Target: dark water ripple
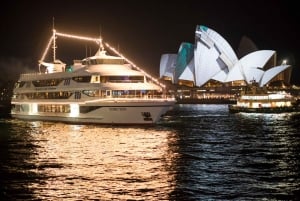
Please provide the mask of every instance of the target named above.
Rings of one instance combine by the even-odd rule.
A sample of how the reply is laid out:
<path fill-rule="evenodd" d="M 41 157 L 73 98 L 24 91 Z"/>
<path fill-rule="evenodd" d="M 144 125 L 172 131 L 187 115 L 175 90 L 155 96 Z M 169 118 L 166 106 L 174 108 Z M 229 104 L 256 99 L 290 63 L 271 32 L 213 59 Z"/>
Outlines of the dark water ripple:
<path fill-rule="evenodd" d="M 300 131 L 300 114 L 272 114 L 268 115 L 250 114 L 228 114 L 227 105 L 178 105 L 155 126 L 151 127 L 133 127 L 86 125 L 79 125 L 45 122 L 27 122 L 10 119 L 0 119 L 0 149 L 1 153 L 0 172 L 0 200 L 298 200 L 300 193 Z"/>

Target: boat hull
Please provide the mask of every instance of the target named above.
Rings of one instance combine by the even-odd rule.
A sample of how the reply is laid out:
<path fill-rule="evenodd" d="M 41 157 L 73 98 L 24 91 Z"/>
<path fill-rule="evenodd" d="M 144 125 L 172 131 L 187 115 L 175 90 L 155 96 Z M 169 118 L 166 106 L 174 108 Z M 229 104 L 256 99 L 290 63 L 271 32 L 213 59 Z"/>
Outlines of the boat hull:
<path fill-rule="evenodd" d="M 161 116 L 171 109 L 175 103 L 175 101 L 158 101 L 156 102 L 151 101 L 147 102 L 117 102 L 99 103 L 93 104 L 77 105 L 80 107 L 92 108 L 91 110 L 85 111 L 81 109 L 77 113 L 71 110 L 71 111 L 67 113 L 63 112 L 55 112 L 51 111 L 43 112 L 38 112 L 35 110 L 31 110 L 31 105 L 38 103 L 28 103 L 29 111 L 18 111 L 12 110 L 11 115 L 14 118 L 26 120 L 53 121 L 61 122 L 78 123 L 84 123 L 107 124 L 127 124 L 131 125 L 146 124 L 154 124 L 160 120 Z"/>
<path fill-rule="evenodd" d="M 239 112 L 248 113 L 283 113 L 296 112 L 300 111 L 299 107 L 295 106 L 291 106 L 287 107 L 288 106 L 278 107 L 269 107 L 253 108 L 241 107 L 234 105 L 228 105 L 229 112 L 232 113 L 241 113 Z"/>

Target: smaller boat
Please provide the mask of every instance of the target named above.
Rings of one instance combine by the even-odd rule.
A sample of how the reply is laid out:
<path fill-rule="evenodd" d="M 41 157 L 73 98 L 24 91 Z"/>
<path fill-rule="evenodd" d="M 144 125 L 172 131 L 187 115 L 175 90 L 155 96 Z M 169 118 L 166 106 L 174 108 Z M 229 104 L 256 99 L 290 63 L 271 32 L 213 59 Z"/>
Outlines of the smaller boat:
<path fill-rule="evenodd" d="M 250 90 L 242 93 L 241 96 L 237 98 L 236 104 L 232 104 L 228 105 L 229 113 L 237 113 L 241 112 L 250 113 L 276 113 L 295 112 L 300 111 L 300 108 L 294 96 L 284 91 L 282 92 L 272 92 L 268 91 L 264 88 L 260 88 L 254 81 L 250 86 Z"/>

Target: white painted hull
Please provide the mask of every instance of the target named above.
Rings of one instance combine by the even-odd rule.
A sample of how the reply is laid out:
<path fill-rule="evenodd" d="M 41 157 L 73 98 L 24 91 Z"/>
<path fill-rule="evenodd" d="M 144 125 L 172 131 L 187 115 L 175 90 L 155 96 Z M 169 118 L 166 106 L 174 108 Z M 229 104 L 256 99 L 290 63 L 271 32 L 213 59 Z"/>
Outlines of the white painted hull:
<path fill-rule="evenodd" d="M 176 101 L 171 100 L 167 101 L 161 101 L 153 102 L 155 101 L 123 102 L 102 102 L 97 104 L 87 105 L 94 107 L 100 107 L 96 109 L 89 112 L 76 114 L 69 113 L 55 112 L 35 112 L 29 108 L 29 111 L 20 111 L 16 112 L 12 109 L 11 116 L 14 118 L 29 120 L 56 121 L 62 122 L 79 123 L 86 123 L 109 124 L 153 124 L 160 120 L 161 116 L 171 109 L 175 102 Z M 26 103 L 29 104 L 38 104 L 36 103 Z"/>

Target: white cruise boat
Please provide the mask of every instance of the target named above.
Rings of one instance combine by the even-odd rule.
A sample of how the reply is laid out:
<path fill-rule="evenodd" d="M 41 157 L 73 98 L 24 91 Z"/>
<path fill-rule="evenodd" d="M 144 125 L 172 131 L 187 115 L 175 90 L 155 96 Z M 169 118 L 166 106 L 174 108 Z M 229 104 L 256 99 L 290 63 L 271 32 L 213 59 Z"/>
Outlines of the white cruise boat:
<path fill-rule="evenodd" d="M 53 30 L 53 35 L 43 56 L 43 58 L 53 42 L 54 51 L 53 57 L 54 63 L 49 63 L 43 62 L 44 58 L 41 59 L 40 65 L 44 66 L 44 72 L 40 72 L 28 74 L 21 74 L 19 79 L 15 86 L 11 103 L 12 105 L 11 116 L 15 118 L 30 120 L 39 120 L 84 123 L 117 124 L 153 124 L 160 120 L 161 116 L 171 109 L 176 102 L 174 98 L 168 97 L 164 93 L 164 86 L 157 81 L 113 49 L 117 56 L 107 55 L 101 39 L 96 39 L 59 33 Z M 95 56 L 88 57 L 80 61 L 76 60 L 72 66 L 67 66 L 62 62 L 55 58 L 55 40 L 57 36 L 64 36 L 76 39 L 92 40 L 98 43 L 100 47 Z M 104 44 L 109 48 L 109 44 Z"/>
<path fill-rule="evenodd" d="M 299 105 L 294 97 L 290 93 L 284 92 L 269 92 L 263 89 L 264 88 L 259 88 L 256 82 L 253 82 L 250 87 L 251 91 L 245 92 L 237 99 L 237 103 L 233 105 L 228 105 L 229 112 L 234 113 L 241 113 L 239 112 L 248 113 L 279 113 L 296 112 L 300 111 Z"/>

